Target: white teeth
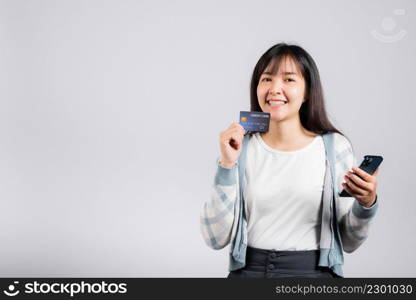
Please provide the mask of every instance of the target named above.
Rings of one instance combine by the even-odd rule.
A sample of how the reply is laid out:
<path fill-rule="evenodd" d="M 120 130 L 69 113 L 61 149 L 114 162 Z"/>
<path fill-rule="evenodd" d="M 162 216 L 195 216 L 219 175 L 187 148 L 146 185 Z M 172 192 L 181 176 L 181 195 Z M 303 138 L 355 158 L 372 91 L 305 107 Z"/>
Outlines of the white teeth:
<path fill-rule="evenodd" d="M 283 101 L 278 100 L 280 101 L 269 101 L 267 102 L 271 105 L 281 105 L 285 104 L 285 102 Z"/>

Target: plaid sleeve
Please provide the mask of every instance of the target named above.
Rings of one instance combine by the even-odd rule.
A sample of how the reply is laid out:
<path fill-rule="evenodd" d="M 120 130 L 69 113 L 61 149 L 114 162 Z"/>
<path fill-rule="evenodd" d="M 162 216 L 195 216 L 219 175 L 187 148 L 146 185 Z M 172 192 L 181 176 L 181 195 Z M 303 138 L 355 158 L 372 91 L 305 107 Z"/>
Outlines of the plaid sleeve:
<path fill-rule="evenodd" d="M 230 168 L 226 168 L 219 165 L 217 159 L 217 169 L 213 186 L 212 186 L 210 199 L 204 203 L 200 216 L 200 227 L 202 235 L 206 243 L 209 247 L 217 250 L 225 247 L 230 243 L 231 235 L 233 229 L 234 217 L 234 213 L 236 204 L 238 187 L 237 164 Z"/>
<path fill-rule="evenodd" d="M 353 166 L 358 167 L 356 158 L 351 144 L 347 138 L 341 135 L 337 134 L 335 138 L 335 145 L 337 145 L 336 158 L 337 163 L 336 168 L 336 180 L 337 186 L 336 190 L 337 204 L 337 220 L 339 225 L 344 252 L 350 253 L 354 251 L 367 239 L 371 222 L 376 213 L 379 204 L 378 200 L 369 208 L 362 206 L 354 197 L 339 197 L 338 194 L 343 190 L 342 182 L 345 182 L 344 176 Z"/>

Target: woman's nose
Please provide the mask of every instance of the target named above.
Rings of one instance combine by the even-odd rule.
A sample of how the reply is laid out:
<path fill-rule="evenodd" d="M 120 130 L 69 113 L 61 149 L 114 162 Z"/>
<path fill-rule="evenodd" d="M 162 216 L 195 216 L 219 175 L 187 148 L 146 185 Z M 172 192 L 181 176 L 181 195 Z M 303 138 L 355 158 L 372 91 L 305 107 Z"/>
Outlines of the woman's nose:
<path fill-rule="evenodd" d="M 269 90 L 269 94 L 272 95 L 278 95 L 282 94 L 281 88 L 272 88 Z"/>
<path fill-rule="evenodd" d="M 281 94 L 282 92 L 282 86 L 280 82 L 279 81 L 275 81 L 271 87 L 270 86 L 269 94 L 273 95 L 274 94 Z"/>

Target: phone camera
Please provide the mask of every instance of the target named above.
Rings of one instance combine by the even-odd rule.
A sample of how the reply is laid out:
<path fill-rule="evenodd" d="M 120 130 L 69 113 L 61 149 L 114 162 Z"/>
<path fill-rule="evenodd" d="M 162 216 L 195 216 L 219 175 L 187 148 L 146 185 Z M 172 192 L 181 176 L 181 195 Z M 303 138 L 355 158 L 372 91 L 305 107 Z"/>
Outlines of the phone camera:
<path fill-rule="evenodd" d="M 373 158 L 367 157 L 365 157 L 365 159 L 363 163 L 365 166 L 369 165 L 371 163 L 372 159 Z"/>

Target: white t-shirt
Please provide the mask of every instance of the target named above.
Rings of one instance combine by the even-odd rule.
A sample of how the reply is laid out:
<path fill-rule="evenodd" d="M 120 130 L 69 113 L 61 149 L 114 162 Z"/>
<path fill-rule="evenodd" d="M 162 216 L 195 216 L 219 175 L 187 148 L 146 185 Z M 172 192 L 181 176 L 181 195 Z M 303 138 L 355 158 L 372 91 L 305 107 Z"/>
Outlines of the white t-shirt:
<path fill-rule="evenodd" d="M 312 142 L 300 150 L 294 151 L 281 151 L 271 148 L 265 143 L 260 134 L 256 133 L 250 140 L 247 150 L 246 177 L 247 183 L 244 194 L 248 234 L 248 245 L 255 248 L 279 250 L 312 250 L 319 249 L 322 196 L 326 164 L 325 149 L 323 139 L 321 135 L 316 136 Z"/>

